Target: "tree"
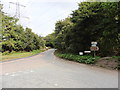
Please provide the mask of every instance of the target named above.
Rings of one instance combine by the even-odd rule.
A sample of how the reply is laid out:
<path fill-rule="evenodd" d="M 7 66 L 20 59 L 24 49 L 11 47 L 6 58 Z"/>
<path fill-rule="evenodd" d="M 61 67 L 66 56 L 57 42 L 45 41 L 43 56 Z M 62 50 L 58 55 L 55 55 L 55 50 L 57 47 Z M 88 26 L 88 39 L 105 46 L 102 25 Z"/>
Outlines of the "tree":
<path fill-rule="evenodd" d="M 0 44 L 2 46 L 2 50 L 1 50 L 2 52 L 9 51 L 9 52 L 16 51 L 30 51 L 44 48 L 44 44 L 43 37 L 41 37 L 31 31 L 33 30 L 29 28 L 24 29 L 23 26 L 22 26 L 16 23 L 20 20 L 19 19 L 5 15 L 3 12 L 0 12 L 1 18 L 2 16 L 1 20 L 1 24 L 0 24 L 2 28 L 0 30 L 2 33 L 2 35 L 0 35 L 1 39 L 0 42 L 3 42 L 1 43 Z"/>
<path fill-rule="evenodd" d="M 119 32 L 120 27 L 118 26 L 119 22 L 119 14 L 118 12 L 120 11 L 118 7 L 120 3 L 118 2 L 83 2 L 79 4 L 79 8 L 72 13 L 70 18 L 69 19 L 69 20 L 62 20 L 57 22 L 55 26 L 56 26 L 55 28 L 56 40 L 54 41 L 58 42 L 55 44 L 56 48 L 62 51 L 74 53 L 78 54 L 78 52 L 88 50 L 90 49 L 91 43 L 93 41 L 97 41 L 100 48 L 99 55 L 104 56 L 118 55 L 119 54 L 120 42 L 120 30 Z M 68 24 L 68 21 L 70 23 L 72 24 Z M 118 20 L 115 19 L 117 18 Z"/>
<path fill-rule="evenodd" d="M 55 37 L 55 33 L 51 33 L 53 34 L 50 34 L 45 37 L 44 38 L 45 42 L 45 46 L 49 47 L 54 48 L 54 46 L 55 42 L 54 44 Z"/>
<path fill-rule="evenodd" d="M 15 36 L 14 29 L 16 25 L 17 19 L 16 19 L 12 17 L 7 16 L 3 14 L 2 17 L 2 37 L 3 35 L 2 40 L 2 50 L 3 52 L 7 50 L 10 52 L 12 52 L 12 51 L 14 48 L 14 42 L 15 44 L 14 38 Z"/>
<path fill-rule="evenodd" d="M 55 43 L 55 47 L 59 49 L 60 50 L 65 51 L 67 48 L 67 44 L 68 46 L 69 40 L 68 42 L 66 36 L 67 38 L 67 34 L 70 28 L 71 25 L 72 27 L 72 22 L 70 21 L 70 17 L 69 17 L 64 20 L 59 21 L 56 23 L 55 32 L 55 38 L 56 36 Z"/>

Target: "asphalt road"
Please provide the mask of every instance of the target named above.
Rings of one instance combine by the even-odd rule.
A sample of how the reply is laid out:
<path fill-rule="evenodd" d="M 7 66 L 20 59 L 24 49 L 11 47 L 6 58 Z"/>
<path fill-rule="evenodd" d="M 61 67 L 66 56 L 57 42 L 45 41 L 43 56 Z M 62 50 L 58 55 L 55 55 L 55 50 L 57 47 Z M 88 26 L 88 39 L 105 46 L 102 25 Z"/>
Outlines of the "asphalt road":
<path fill-rule="evenodd" d="M 101 68 L 91 66 L 74 62 L 69 61 L 58 58 L 53 54 L 54 50 L 55 49 L 51 49 L 35 56 L 27 58 L 21 59 L 16 60 L 2 63 L 0 63 L 0 68 L 2 65 L 2 70 L 0 74 L 0 78 L 1 82 L 0 83 L 2 86 L 2 88 L 118 88 L 118 73 L 117 71 L 109 70 Z"/>

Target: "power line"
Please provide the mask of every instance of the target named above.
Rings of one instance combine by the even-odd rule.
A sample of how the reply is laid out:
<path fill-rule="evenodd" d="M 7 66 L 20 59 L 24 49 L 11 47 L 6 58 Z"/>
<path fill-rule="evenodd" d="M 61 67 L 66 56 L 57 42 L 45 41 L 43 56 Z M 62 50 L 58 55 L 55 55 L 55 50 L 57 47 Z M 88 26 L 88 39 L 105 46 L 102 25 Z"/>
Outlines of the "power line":
<path fill-rule="evenodd" d="M 20 7 L 26 7 L 26 6 L 19 3 L 20 2 L 13 3 L 15 2 L 9 2 L 9 4 L 13 4 L 16 5 L 16 11 L 14 17 L 19 18 L 21 17 Z M 10 6 L 9 7 L 10 9 Z M 28 18 L 28 17 L 27 16 L 27 18 Z"/>

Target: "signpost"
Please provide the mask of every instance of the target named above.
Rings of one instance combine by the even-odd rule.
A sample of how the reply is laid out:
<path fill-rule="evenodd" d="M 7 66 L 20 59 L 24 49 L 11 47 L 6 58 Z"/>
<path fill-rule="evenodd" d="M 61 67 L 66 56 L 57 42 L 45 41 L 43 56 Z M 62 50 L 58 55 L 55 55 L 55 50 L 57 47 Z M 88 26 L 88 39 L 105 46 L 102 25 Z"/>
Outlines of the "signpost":
<path fill-rule="evenodd" d="M 99 47 L 95 45 L 97 45 L 97 42 L 91 42 L 91 45 L 90 50 L 93 51 L 94 51 L 94 58 L 96 56 L 95 51 L 98 51 L 99 49 Z"/>

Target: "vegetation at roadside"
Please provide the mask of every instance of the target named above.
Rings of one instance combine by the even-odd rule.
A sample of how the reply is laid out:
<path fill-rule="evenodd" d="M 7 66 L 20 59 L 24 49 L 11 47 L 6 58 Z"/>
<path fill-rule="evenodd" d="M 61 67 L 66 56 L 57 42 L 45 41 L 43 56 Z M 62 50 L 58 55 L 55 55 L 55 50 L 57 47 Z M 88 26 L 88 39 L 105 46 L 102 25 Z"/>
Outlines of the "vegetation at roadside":
<path fill-rule="evenodd" d="M 56 50 L 54 54 L 58 57 L 61 58 L 68 60 L 77 62 L 85 64 L 90 64 L 91 65 L 100 67 L 114 70 L 120 70 L 120 61 L 119 57 L 114 56 L 112 57 L 102 57 L 98 56 L 92 57 L 94 56 L 86 55 L 82 56 L 70 53 L 64 53 L 57 50 Z"/>
<path fill-rule="evenodd" d="M 19 51 L 21 52 L 13 52 L 9 53 L 5 54 L 7 53 L 2 53 L 2 59 L 1 57 L 0 61 L 5 61 L 15 59 L 26 57 L 35 55 L 39 53 L 45 51 L 43 50 L 34 50 L 30 52 Z"/>
<path fill-rule="evenodd" d="M 1 46 L 0 52 L 4 53 L 4 54 L 15 52 L 13 51 L 18 52 L 23 51 L 30 52 L 34 50 L 38 50 L 38 49 L 40 50 L 44 48 L 45 47 L 45 43 L 43 39 L 44 38 L 38 35 L 33 32 L 32 33 L 32 29 L 27 27 L 28 28 L 26 28 L 19 24 L 19 19 L 14 17 L 11 17 L 7 15 L 3 12 L 2 11 L 3 6 L 4 5 L 0 4 L 0 22 L 1 20 L 0 25 L 1 25 L 0 30 L 0 48 Z"/>
<path fill-rule="evenodd" d="M 119 70 L 120 54 L 120 27 L 119 23 L 120 19 L 120 2 L 82 2 L 78 4 L 78 9 L 73 11 L 70 16 L 65 18 L 65 19 L 57 21 L 55 25 L 55 29 L 53 33 L 48 35 L 46 38 L 48 45 L 51 44 L 60 52 L 54 54 L 56 55 L 56 56 L 70 60 L 88 64 L 93 64 L 97 63 L 99 65 L 103 67 L 108 67 L 113 69 L 118 68 Z M 93 41 L 99 42 L 97 46 L 100 48 L 98 52 L 96 52 L 96 54 L 98 57 L 87 56 L 85 55 L 81 56 L 80 57 L 79 52 L 90 51 L 91 43 Z M 108 57 L 107 59 L 105 58 L 103 60 L 103 57 Z M 98 58 L 102 57 L 101 58 L 101 59 Z"/>
<path fill-rule="evenodd" d="M 64 58 L 65 59 L 74 61 L 87 64 L 93 64 L 101 57 L 97 56 L 94 57 L 89 55 L 82 56 L 69 53 L 61 53 L 57 51 L 55 51 L 55 55 L 61 58 Z"/>
<path fill-rule="evenodd" d="M 55 34 L 53 33 L 51 34 L 50 34 L 43 38 L 45 42 L 45 46 L 47 47 L 54 48 L 54 44 Z"/>
<path fill-rule="evenodd" d="M 100 49 L 97 53 L 98 56 L 119 56 L 120 54 L 120 27 L 119 23 L 120 17 L 120 10 L 119 5 L 120 7 L 120 2 L 80 2 L 79 5 L 78 9 L 72 12 L 70 16 L 62 20 L 57 21 L 55 25 L 55 30 L 51 37 L 49 36 L 52 42 L 54 47 L 60 51 L 66 52 L 69 53 L 77 54 L 78 56 L 79 52 L 81 52 L 90 50 L 91 43 L 92 41 L 96 41 L 98 42 L 98 46 Z"/>
<path fill-rule="evenodd" d="M 55 54 L 60 57 L 63 58 L 87 64 L 95 64 L 96 62 L 101 63 L 101 66 L 107 66 L 115 64 L 115 68 L 117 66 L 116 62 L 120 62 L 120 27 L 119 23 L 120 19 L 120 2 L 82 2 L 78 4 L 78 9 L 73 11 L 69 16 L 62 20 L 57 21 L 55 25 L 55 29 L 53 33 L 46 36 L 47 37 L 42 37 L 32 32 L 32 29 L 28 28 L 25 28 L 19 24 L 18 25 L 19 19 L 17 18 L 12 17 L 5 15 L 5 14 L 2 10 L 2 4 L 0 4 L 0 33 L 0 51 L 2 52 L 3 58 L 3 60 L 7 60 L 5 59 L 4 58 L 8 58 L 14 59 L 15 57 L 24 57 L 35 54 L 35 52 L 40 53 L 36 51 L 38 50 L 42 50 L 45 46 L 55 48 L 61 52 Z M 97 57 L 87 56 L 88 55 L 80 56 L 79 57 L 79 52 L 89 51 L 90 50 L 91 42 L 94 41 L 98 42 L 98 47 L 101 49 L 96 53 Z M 114 58 L 108 60 L 104 59 L 98 59 L 101 57 L 112 57 Z M 17 52 L 19 56 L 16 56 Z M 119 68 L 120 63 L 119 65 L 117 67 Z"/>
<path fill-rule="evenodd" d="M 118 58 L 116 59 L 120 60 L 120 56 L 112 56 L 114 58 Z"/>
<path fill-rule="evenodd" d="M 0 4 L 0 54 L 1 56 L 0 61 L 4 61 L 8 60 L 21 58 L 31 56 L 39 53 L 44 51 L 45 46 L 45 42 L 42 37 L 38 35 L 33 32 L 32 33 L 32 29 L 27 27 L 26 28 L 19 24 L 19 19 L 15 17 L 11 17 L 7 15 L 2 11 L 3 7 L 3 4 Z"/>

